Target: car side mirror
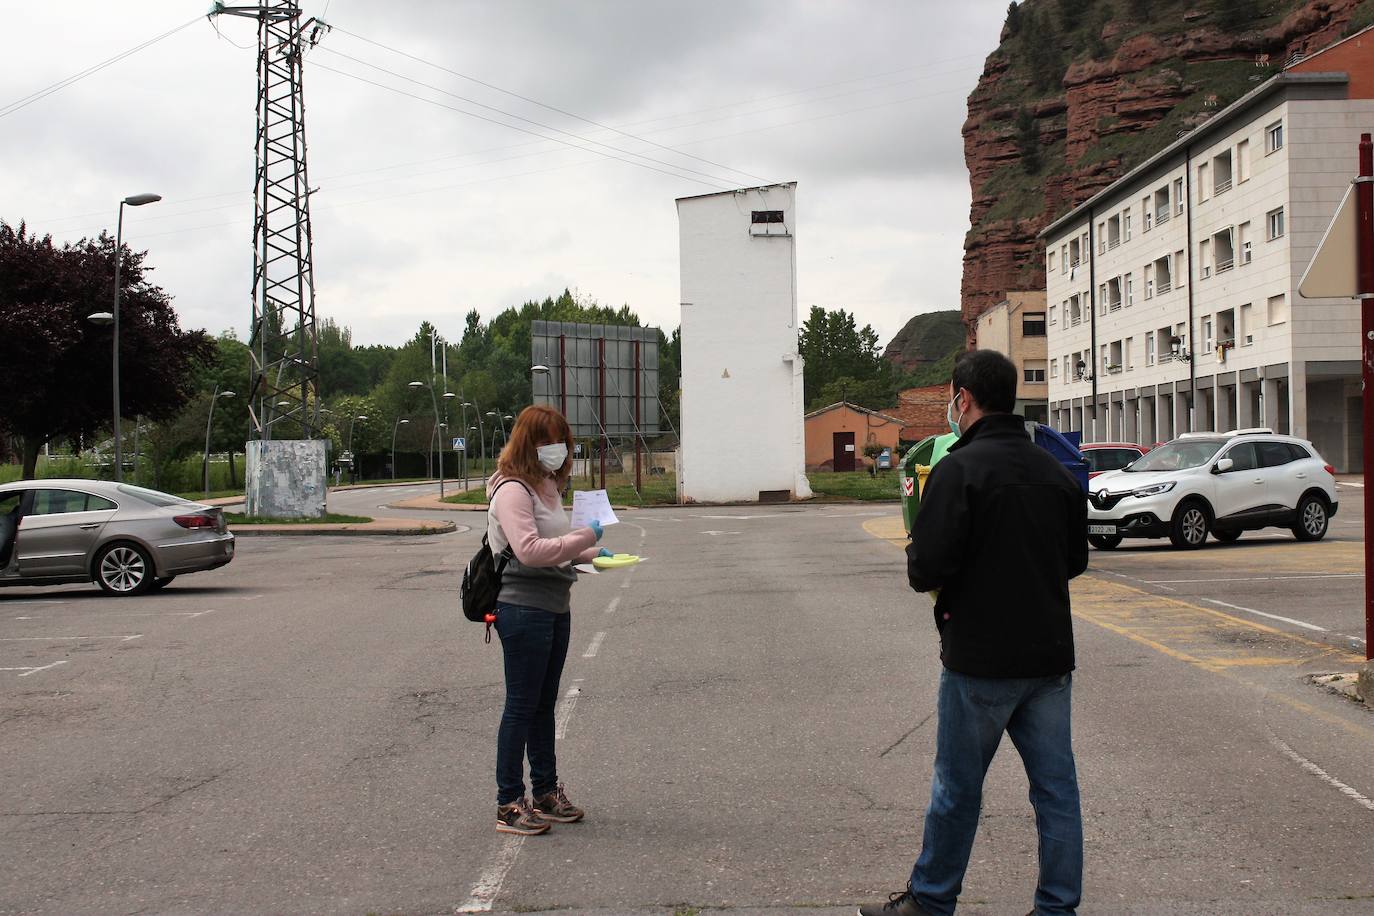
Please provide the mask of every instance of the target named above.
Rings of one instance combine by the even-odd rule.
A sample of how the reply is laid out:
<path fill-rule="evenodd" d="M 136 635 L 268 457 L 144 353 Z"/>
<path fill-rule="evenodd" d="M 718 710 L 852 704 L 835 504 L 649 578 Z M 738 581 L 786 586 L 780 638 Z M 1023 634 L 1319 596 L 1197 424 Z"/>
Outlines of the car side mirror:
<path fill-rule="evenodd" d="M 1212 472 L 1216 474 L 1224 473 L 1230 471 L 1234 466 L 1234 461 L 1229 458 L 1222 458 L 1214 466 Z"/>

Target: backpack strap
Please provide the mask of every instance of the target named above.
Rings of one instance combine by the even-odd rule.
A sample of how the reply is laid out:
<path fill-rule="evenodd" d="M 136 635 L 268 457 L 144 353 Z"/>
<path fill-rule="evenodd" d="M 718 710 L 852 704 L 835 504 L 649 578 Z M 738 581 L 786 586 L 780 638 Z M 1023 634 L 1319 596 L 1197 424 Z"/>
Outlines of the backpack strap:
<path fill-rule="evenodd" d="M 496 559 L 495 572 L 499 582 L 510 559 L 514 557 L 513 547 L 508 542 L 506 547 Z M 494 499 L 497 492 L 508 483 L 516 482 L 526 489 L 532 500 L 535 498 L 533 492 L 521 481 L 516 478 L 508 478 L 500 483 L 493 489 L 489 504 Z M 495 621 L 495 613 L 486 614 L 485 622 L 486 626 L 485 642 L 489 643 L 491 638 L 490 632 L 492 625 Z M 489 534 L 483 533 L 483 545 L 489 547 Z"/>

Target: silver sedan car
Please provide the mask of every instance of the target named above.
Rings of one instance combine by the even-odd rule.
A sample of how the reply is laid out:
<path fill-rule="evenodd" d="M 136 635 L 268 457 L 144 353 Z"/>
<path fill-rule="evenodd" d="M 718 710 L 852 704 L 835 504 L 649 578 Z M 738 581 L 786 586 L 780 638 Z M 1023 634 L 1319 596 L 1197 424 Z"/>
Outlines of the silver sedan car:
<path fill-rule="evenodd" d="M 93 581 L 108 593 L 127 597 L 163 587 L 179 575 L 221 567 L 234 559 L 235 538 L 227 529 L 222 510 L 159 492 L 122 483 L 76 479 L 43 479 L 0 484 L 0 585 L 43 585 Z"/>

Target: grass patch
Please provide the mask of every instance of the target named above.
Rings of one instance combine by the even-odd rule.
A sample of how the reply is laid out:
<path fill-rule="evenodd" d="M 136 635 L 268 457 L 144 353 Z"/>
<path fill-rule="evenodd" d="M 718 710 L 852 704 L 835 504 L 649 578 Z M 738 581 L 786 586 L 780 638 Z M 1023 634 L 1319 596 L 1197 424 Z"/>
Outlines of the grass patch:
<path fill-rule="evenodd" d="M 225 513 L 226 522 L 231 525 L 307 524 L 359 524 L 374 521 L 371 517 L 337 514 L 331 513 L 319 518 L 289 518 L 283 519 L 255 516 L 251 516 L 235 513 Z"/>
<path fill-rule="evenodd" d="M 653 506 L 677 504 L 676 474 L 642 476 L 642 490 L 637 493 L 633 486 L 633 474 L 607 474 L 607 488 L 609 499 L 613 505 Z M 466 505 L 483 505 L 488 503 L 484 487 L 478 487 L 472 490 L 445 497 L 443 502 Z M 563 500 L 565 506 L 572 506 L 572 491 L 598 489 L 599 479 L 593 483 L 582 477 L 573 479 L 571 488 Z"/>
<path fill-rule="evenodd" d="M 874 477 L 864 471 L 848 472 L 808 472 L 807 477 L 813 490 L 818 496 L 869 501 L 898 500 L 900 495 L 900 488 L 898 471 L 879 471 Z"/>

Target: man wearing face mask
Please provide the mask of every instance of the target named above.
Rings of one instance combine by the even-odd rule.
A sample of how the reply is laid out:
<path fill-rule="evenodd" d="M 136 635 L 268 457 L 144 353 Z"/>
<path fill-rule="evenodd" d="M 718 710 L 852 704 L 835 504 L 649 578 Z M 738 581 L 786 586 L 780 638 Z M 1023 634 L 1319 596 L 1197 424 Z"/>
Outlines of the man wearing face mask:
<path fill-rule="evenodd" d="M 488 481 L 488 541 L 494 555 L 507 555 L 497 601 L 495 627 L 503 648 L 506 700 L 498 734 L 496 831 L 521 835 L 542 835 L 554 824 L 579 822 L 586 813 L 569 801 L 559 777 L 555 748 L 554 712 L 571 631 L 570 590 L 577 577 L 572 565 L 610 552 L 595 548 L 603 532 L 596 520 L 589 527 L 572 529 L 560 498 L 572 472 L 572 434 L 566 419 L 552 407 L 536 405 L 522 410 L 498 459 L 497 471 Z M 532 800 L 525 796 L 524 764 L 528 755 Z"/>
<path fill-rule="evenodd" d="M 1070 727 L 1071 672 L 1075 667 L 1068 581 L 1087 569 L 1087 506 L 1080 486 L 1060 462 L 1030 439 L 1022 418 L 1013 414 L 1018 372 L 1000 352 L 981 350 L 961 354 L 954 367 L 947 414 L 951 429 L 961 436 L 927 479 L 907 550 L 909 583 L 916 592 L 937 592 L 933 613 L 940 636 L 942 669 L 937 704 L 937 750 L 922 847 L 906 888 L 881 905 L 860 908 L 860 916 L 945 916 L 954 912 L 980 816 L 984 777 L 1005 731 L 1025 765 L 1039 836 L 1040 871 L 1031 914 L 1073 914 L 1080 901 L 1082 877 L 1082 826 Z"/>

